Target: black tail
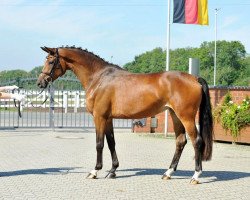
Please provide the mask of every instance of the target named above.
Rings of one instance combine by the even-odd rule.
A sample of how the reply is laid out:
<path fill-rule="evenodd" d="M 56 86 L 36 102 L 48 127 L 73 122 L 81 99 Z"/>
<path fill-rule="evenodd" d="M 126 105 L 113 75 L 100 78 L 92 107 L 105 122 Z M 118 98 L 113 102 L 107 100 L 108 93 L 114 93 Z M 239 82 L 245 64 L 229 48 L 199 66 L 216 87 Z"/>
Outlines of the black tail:
<path fill-rule="evenodd" d="M 204 143 L 204 146 L 202 154 L 202 160 L 206 161 L 211 159 L 212 155 L 213 143 L 213 120 L 210 100 L 209 89 L 207 83 L 203 78 L 199 77 L 198 80 L 198 81 L 202 86 L 202 98 L 200 106 L 199 119 L 200 128 L 200 132 L 202 139 Z"/>

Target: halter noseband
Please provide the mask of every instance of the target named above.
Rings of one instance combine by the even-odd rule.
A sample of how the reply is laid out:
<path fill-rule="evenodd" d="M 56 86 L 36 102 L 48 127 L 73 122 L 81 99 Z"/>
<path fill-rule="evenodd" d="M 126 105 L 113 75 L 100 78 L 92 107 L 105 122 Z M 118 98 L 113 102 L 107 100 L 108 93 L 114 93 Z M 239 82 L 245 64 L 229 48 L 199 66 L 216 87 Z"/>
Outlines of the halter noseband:
<path fill-rule="evenodd" d="M 42 73 L 50 77 L 52 81 L 53 77 L 55 70 L 60 68 L 61 72 L 61 75 L 59 76 L 63 75 L 64 71 L 63 73 L 63 69 L 59 61 L 59 57 L 58 48 L 56 48 L 56 50 L 55 57 L 56 57 L 53 63 L 53 67 L 52 65 L 50 72 L 43 72 L 42 70 Z M 47 79 L 46 81 L 48 81 Z"/>

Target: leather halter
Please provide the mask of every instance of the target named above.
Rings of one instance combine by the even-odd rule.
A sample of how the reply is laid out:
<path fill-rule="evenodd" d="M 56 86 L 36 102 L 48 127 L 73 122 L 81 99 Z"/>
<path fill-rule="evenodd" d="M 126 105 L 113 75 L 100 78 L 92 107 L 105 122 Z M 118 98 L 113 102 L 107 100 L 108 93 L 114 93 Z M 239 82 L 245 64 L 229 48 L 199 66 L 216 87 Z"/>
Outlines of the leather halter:
<path fill-rule="evenodd" d="M 49 65 L 52 65 L 50 72 L 42 72 L 44 71 L 40 72 L 50 77 L 51 80 L 53 80 L 53 76 L 56 69 L 60 69 L 61 71 L 61 75 L 60 75 L 61 77 L 64 73 L 63 69 L 59 61 L 59 57 L 58 48 L 56 48 L 56 50 L 55 57 L 56 57 L 52 64 Z M 46 81 L 50 82 L 47 80 L 46 80 Z"/>

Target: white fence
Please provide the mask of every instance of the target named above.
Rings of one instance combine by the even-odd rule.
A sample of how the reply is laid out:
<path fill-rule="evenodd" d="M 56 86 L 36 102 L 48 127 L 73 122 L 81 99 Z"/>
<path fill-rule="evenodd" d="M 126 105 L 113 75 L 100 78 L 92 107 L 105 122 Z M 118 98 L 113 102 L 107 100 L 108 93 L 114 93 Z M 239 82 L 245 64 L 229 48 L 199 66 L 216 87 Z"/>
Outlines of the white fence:
<path fill-rule="evenodd" d="M 86 108 L 85 91 L 60 91 L 55 90 L 53 94 L 53 107 L 56 108 L 63 108 L 65 113 L 67 113 L 69 108 L 73 108 L 75 114 L 76 113 L 77 113 L 79 108 Z M 51 102 L 49 100 L 45 101 L 47 99 L 51 98 L 51 94 L 47 91 L 43 91 L 42 93 L 37 92 L 39 91 L 29 90 L 20 90 L 19 93 L 20 94 L 26 95 L 25 101 L 21 103 L 21 111 L 25 108 L 29 108 L 38 107 L 47 108 L 51 106 Z M 0 108 L 14 108 L 15 106 L 14 102 L 13 100 L 5 99 L 0 99 Z"/>
<path fill-rule="evenodd" d="M 18 113 L 18 108 L 16 108 L 13 100 L 8 100 L 0 99 L 0 128 L 12 128 L 23 127 L 28 128 L 35 127 L 44 128 L 44 127 L 51 128 L 62 128 L 66 127 L 75 128 L 94 127 L 94 123 L 93 118 L 86 110 L 86 103 L 85 92 L 81 90 L 53 90 L 40 92 L 35 90 L 26 90 L 22 89 L 22 90 L 14 92 L 21 94 L 26 95 L 25 101 L 21 103 L 20 108 L 22 117 L 20 119 Z M 132 121 L 128 119 L 115 119 L 113 122 L 115 128 L 131 128 L 132 125 Z"/>

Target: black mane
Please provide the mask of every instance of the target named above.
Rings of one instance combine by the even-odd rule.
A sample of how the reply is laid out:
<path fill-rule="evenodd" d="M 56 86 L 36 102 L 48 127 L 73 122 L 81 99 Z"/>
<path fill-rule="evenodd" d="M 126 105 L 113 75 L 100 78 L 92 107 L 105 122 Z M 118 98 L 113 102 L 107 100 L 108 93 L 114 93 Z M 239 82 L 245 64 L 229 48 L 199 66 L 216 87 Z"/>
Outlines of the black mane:
<path fill-rule="evenodd" d="M 67 46 L 62 46 L 57 48 L 62 48 L 71 49 L 78 50 L 91 55 L 105 62 L 109 65 L 118 69 L 124 70 L 124 69 L 117 65 L 109 62 L 97 55 L 92 52 L 88 51 L 87 49 L 83 49 L 80 47 L 71 46 L 65 45 Z"/>

